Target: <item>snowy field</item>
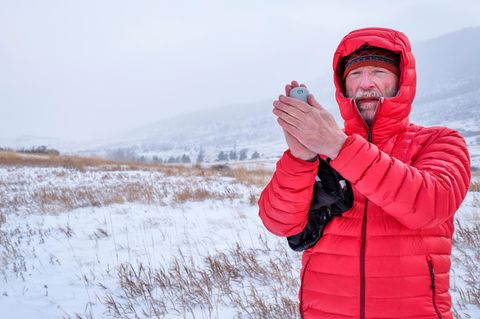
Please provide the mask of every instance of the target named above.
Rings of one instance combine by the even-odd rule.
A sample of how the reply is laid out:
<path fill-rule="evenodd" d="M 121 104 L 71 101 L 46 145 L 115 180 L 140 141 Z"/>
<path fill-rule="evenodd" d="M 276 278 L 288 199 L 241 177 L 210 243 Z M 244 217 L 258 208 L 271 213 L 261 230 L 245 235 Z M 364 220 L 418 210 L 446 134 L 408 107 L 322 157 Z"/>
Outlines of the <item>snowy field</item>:
<path fill-rule="evenodd" d="M 285 240 L 267 233 L 258 217 L 257 197 L 272 173 L 268 170 L 216 167 L 151 167 L 108 165 L 79 166 L 62 164 L 45 167 L 34 165 L 0 165 L 0 315 L 4 318 L 297 318 L 297 297 L 300 254 L 290 251 Z M 455 313 L 458 318 L 480 318 L 480 197 L 476 183 L 457 215 L 457 229 L 452 260 L 453 266 L 451 286 Z"/>

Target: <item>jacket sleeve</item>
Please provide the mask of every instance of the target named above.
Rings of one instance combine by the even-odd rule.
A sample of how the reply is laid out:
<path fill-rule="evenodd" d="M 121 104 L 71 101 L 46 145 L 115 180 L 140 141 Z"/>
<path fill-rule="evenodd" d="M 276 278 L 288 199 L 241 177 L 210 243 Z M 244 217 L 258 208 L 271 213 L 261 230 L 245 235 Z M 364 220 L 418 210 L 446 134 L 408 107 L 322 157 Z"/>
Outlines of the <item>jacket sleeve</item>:
<path fill-rule="evenodd" d="M 331 166 L 351 182 L 356 189 L 370 200 L 407 227 L 411 229 L 417 229 L 433 227 L 442 223 L 454 214 L 465 197 L 470 183 L 470 161 L 468 151 L 463 137 L 457 132 L 450 129 L 444 128 L 428 140 L 411 166 L 379 150 L 377 146 L 368 142 L 360 136 L 355 134 L 348 137 L 337 157 L 330 162 Z"/>
<path fill-rule="evenodd" d="M 259 215 L 266 228 L 272 233 L 279 236 L 288 236 L 300 233 L 304 228 L 308 220 L 308 213 L 313 194 L 314 183 L 318 168 L 319 163 L 318 159 L 313 162 L 304 161 L 296 158 L 287 150 L 276 164 L 276 169 L 271 180 L 262 192 L 258 202 L 259 208 Z"/>

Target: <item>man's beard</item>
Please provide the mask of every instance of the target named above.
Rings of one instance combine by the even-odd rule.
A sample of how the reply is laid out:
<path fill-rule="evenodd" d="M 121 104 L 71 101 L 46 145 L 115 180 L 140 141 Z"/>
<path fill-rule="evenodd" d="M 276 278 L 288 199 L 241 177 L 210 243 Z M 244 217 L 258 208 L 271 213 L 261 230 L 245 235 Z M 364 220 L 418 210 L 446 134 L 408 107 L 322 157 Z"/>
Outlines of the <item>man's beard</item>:
<path fill-rule="evenodd" d="M 380 93 L 375 91 L 371 90 L 369 91 L 365 91 L 359 92 L 353 97 L 356 105 L 362 117 L 368 125 L 371 125 L 373 119 L 380 99 L 382 97 Z"/>

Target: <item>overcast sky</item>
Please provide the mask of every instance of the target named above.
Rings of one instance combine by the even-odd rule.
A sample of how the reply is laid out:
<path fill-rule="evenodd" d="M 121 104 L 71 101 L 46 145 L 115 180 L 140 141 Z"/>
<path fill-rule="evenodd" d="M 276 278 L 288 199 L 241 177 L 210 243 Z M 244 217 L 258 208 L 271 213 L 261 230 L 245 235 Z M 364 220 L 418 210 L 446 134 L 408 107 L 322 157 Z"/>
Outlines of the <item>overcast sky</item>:
<path fill-rule="evenodd" d="M 106 137 L 168 117 L 194 110 L 232 104 L 273 99 L 281 93 L 285 82 L 294 79 L 306 81 L 330 74 L 333 51 L 343 35 L 356 28 L 372 26 L 391 27 L 405 32 L 413 42 L 429 39 L 466 27 L 479 25 L 480 2 L 472 0 L 334 1 L 285 1 L 281 0 L 201 1 L 121 1 L 117 0 L 47 1 L 0 0 L 0 138 L 13 138 L 25 135 L 60 137 L 64 139 L 81 140 Z M 322 88 L 310 88 L 314 93 Z"/>

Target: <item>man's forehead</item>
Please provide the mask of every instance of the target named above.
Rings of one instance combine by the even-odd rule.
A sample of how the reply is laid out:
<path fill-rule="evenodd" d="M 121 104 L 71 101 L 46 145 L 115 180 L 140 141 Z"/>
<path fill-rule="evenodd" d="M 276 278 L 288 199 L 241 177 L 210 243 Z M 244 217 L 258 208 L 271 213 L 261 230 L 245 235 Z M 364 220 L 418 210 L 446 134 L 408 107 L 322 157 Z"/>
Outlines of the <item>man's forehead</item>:
<path fill-rule="evenodd" d="M 367 71 L 366 72 L 372 71 L 379 70 L 396 75 L 395 73 L 384 67 L 376 65 L 363 65 L 365 66 L 360 66 L 353 69 L 348 73 L 361 72 Z"/>
<path fill-rule="evenodd" d="M 345 79 L 348 74 L 353 70 L 361 67 L 370 66 L 380 67 L 389 71 L 397 75 L 401 74 L 400 73 L 400 57 L 397 53 L 381 48 L 376 47 L 364 46 L 355 51 L 343 59 L 343 78 Z"/>

